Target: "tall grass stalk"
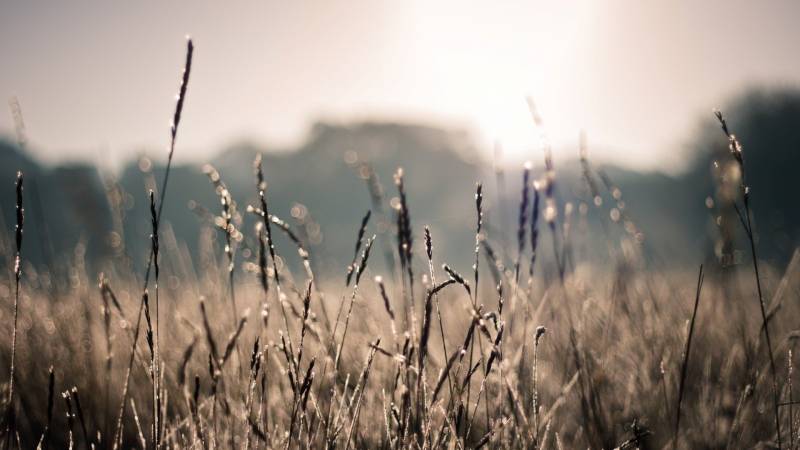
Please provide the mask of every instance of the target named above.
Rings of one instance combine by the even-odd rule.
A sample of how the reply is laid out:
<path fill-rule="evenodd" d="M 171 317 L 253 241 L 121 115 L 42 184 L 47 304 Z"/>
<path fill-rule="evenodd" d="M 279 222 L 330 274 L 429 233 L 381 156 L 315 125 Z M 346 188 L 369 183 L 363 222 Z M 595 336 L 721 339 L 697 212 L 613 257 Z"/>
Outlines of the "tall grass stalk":
<path fill-rule="evenodd" d="M 160 333 L 159 324 L 160 320 L 159 293 L 159 288 L 158 284 L 160 269 L 158 260 L 159 252 L 158 224 L 154 192 L 151 190 L 149 194 L 152 232 L 151 237 L 151 249 L 153 257 L 154 277 L 155 307 L 155 336 L 153 353 L 153 357 L 154 405 L 154 440 L 156 449 L 160 447 L 161 413 L 161 409 L 160 364 Z"/>
<path fill-rule="evenodd" d="M 291 346 L 290 329 L 288 319 L 285 308 L 277 262 L 277 258 L 273 238 L 270 216 L 265 191 L 266 187 L 263 182 L 263 172 L 260 154 L 256 159 L 256 170 L 259 181 L 259 190 L 258 190 L 260 209 L 266 236 L 267 243 L 267 247 L 272 264 L 273 277 L 275 282 L 277 301 L 280 307 L 289 345 Z"/>
<path fill-rule="evenodd" d="M 367 267 L 372 246 L 377 235 L 373 235 L 365 244 L 360 263 L 356 271 L 355 279 L 347 313 L 345 317 L 345 321 L 342 333 L 342 336 L 335 355 L 334 366 L 334 372 L 338 373 L 339 365 L 346 338 L 350 320 L 352 315 L 352 310 L 357 297 L 360 280 Z"/>
<path fill-rule="evenodd" d="M 394 175 L 394 179 L 399 197 L 399 204 L 397 210 L 397 233 L 398 253 L 400 261 L 401 288 L 402 289 L 404 301 L 407 295 L 410 300 L 406 307 L 406 328 L 412 329 L 412 338 L 416 328 L 414 285 L 414 275 L 412 262 L 413 250 L 413 234 L 411 226 L 409 210 L 405 188 L 404 173 L 403 168 L 398 168 Z M 406 281 L 408 286 L 406 292 Z"/>
<path fill-rule="evenodd" d="M 533 383 L 532 388 L 532 403 L 533 425 L 533 437 L 534 443 L 538 443 L 539 417 L 538 371 L 539 347 L 541 339 L 546 333 L 546 328 L 543 326 L 538 326 L 535 333 L 534 340 L 533 365 L 532 376 Z"/>
<path fill-rule="evenodd" d="M 104 379 L 105 388 L 104 397 L 104 416 L 103 433 L 104 439 L 108 439 L 110 432 L 109 426 L 112 415 L 110 408 L 110 402 L 112 378 L 113 360 L 111 330 L 110 289 L 107 281 L 101 272 L 99 285 L 101 298 L 103 303 L 102 309 L 103 321 L 103 326 L 106 344 L 106 359 Z"/>
<path fill-rule="evenodd" d="M 521 199 L 519 207 L 517 238 L 517 255 L 514 267 L 514 274 L 515 286 L 519 284 L 520 271 L 522 258 L 525 246 L 526 225 L 528 218 L 527 210 L 529 203 L 530 181 L 530 173 L 532 166 L 530 162 L 526 162 L 524 166 L 521 193 Z"/>
<path fill-rule="evenodd" d="M 772 380 L 774 414 L 778 448 L 781 448 L 781 437 L 779 407 L 780 399 L 780 391 L 778 385 L 777 372 L 769 328 L 769 321 L 763 296 L 755 240 L 751 218 L 750 199 L 750 188 L 746 183 L 744 158 L 741 144 L 734 134 L 730 132 L 728 125 L 721 111 L 714 109 L 714 114 L 729 142 L 729 151 L 736 161 L 740 170 L 740 188 L 744 206 L 744 218 L 742 218 L 742 212 L 736 207 L 740 219 L 749 243 L 755 278 L 760 311 L 762 319 L 762 327 L 766 342 L 770 364 L 770 368 Z"/>
<path fill-rule="evenodd" d="M 704 279 L 703 266 L 701 265 L 699 271 L 694 306 L 687 337 L 682 361 L 678 392 L 675 426 L 675 430 L 673 440 L 673 448 L 677 449 L 679 437 L 682 401 L 684 394 L 686 378 L 688 370 L 688 363 L 690 354 L 691 346 L 702 287 Z"/>
<path fill-rule="evenodd" d="M 348 450 L 358 423 L 360 415 L 362 401 L 364 393 L 369 377 L 375 352 L 375 348 L 380 345 L 380 339 L 377 339 L 369 352 L 365 366 L 360 376 L 356 389 L 359 394 L 355 404 L 353 415 L 345 444 L 345 450 Z"/>
<path fill-rule="evenodd" d="M 156 230 L 160 223 L 175 147 L 178 129 L 186 96 L 191 69 L 194 46 L 191 39 L 187 39 L 187 52 L 174 114 L 170 130 L 170 145 L 164 178 L 162 182 L 156 218 Z M 114 450 L 122 444 L 122 426 L 130 381 L 130 377 L 134 361 L 139 333 L 139 328 L 144 308 L 144 297 L 138 310 L 133 342 L 131 344 L 131 353 L 124 383 L 122 399 L 121 399 L 114 441 Z M 149 281 L 154 256 L 151 250 L 145 273 L 142 291 L 146 291 Z"/>
<path fill-rule="evenodd" d="M 363 217 L 357 235 L 354 253 L 351 263 L 348 265 L 346 277 L 346 287 L 349 287 L 352 277 L 357 268 L 357 261 L 361 247 L 363 243 L 365 232 L 371 216 L 371 210 L 368 210 L 366 214 Z"/>
<path fill-rule="evenodd" d="M 432 286 L 436 286 L 436 280 L 433 262 L 433 249 L 432 238 L 429 226 L 426 225 L 424 229 L 426 254 L 428 262 L 429 274 Z M 436 308 L 437 318 L 439 323 L 440 335 L 442 345 L 443 355 L 448 355 L 449 353 L 447 347 L 442 316 L 441 313 L 438 291 L 434 292 L 434 301 Z M 453 386 L 449 371 L 445 373 L 448 383 L 449 390 L 451 397 L 453 394 Z"/>
<path fill-rule="evenodd" d="M 23 238 L 24 217 L 23 196 L 23 173 L 18 170 L 15 184 L 16 200 L 15 250 L 14 277 L 15 290 L 14 297 L 12 338 L 7 410 L 6 413 L 6 425 L 7 429 L 5 430 L 6 446 L 8 449 L 16 433 L 16 416 L 14 398 L 14 393 L 16 362 L 16 352 L 18 328 L 18 323 L 20 292 L 20 284 L 22 272 L 21 265 L 21 254 Z"/>

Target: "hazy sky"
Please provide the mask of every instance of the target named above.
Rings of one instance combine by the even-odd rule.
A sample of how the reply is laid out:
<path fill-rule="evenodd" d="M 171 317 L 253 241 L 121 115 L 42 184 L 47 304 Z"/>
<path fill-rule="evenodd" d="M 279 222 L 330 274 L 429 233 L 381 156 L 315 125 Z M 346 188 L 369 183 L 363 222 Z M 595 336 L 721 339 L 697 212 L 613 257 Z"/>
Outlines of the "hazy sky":
<path fill-rule="evenodd" d="M 272 145 L 293 145 L 302 140 L 310 123 L 318 119 L 351 120 L 376 117 L 426 121 L 470 127 L 488 154 L 495 139 L 502 141 L 509 157 L 538 159 L 537 142 L 524 99 L 531 94 L 538 103 L 552 141 L 562 153 L 577 142 L 580 129 L 585 129 L 596 156 L 639 167 L 674 167 L 681 161 L 678 150 L 701 116 L 750 83 L 800 83 L 800 60 L 796 54 L 800 36 L 800 2 L 791 0 L 633 1 L 604 0 L 492 2 L 410 0 L 216 1 L 0 0 L 0 95 L 19 97 L 29 138 L 38 155 L 51 160 L 86 159 L 112 165 L 143 150 L 158 151 L 165 147 L 185 49 L 184 35 L 191 34 L 196 44 L 195 61 L 179 137 L 178 158 L 205 159 L 229 143 L 246 137 Z M 6 107 L 0 118 L 0 134 L 13 134 L 12 116 Z"/>

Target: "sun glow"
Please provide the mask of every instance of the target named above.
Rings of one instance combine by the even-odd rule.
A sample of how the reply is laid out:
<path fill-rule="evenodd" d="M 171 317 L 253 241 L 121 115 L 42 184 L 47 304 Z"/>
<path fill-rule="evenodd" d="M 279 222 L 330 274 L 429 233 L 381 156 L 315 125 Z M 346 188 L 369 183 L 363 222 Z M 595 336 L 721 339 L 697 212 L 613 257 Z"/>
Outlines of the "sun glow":
<path fill-rule="evenodd" d="M 438 80 L 435 91 L 430 93 L 434 108 L 446 115 L 454 115 L 473 125 L 478 132 L 482 148 L 491 149 L 494 142 L 501 142 L 507 160 L 537 159 L 541 143 L 540 131 L 534 126 L 526 101 L 527 96 L 534 97 L 549 134 L 555 142 L 577 142 L 578 131 L 584 124 L 576 123 L 575 107 L 579 102 L 574 89 L 575 82 L 584 75 L 575 73 L 574 62 L 576 47 L 588 29 L 591 10 L 589 1 L 568 6 L 550 3 L 537 5 L 523 4 L 501 7 L 487 7 L 482 16 L 485 20 L 479 30 L 470 19 L 451 14 L 459 8 L 454 3 L 425 8 L 424 20 L 418 26 L 415 39 L 415 57 L 424 56 L 420 67 Z M 513 18 L 514 24 L 505 23 L 502 19 Z M 443 37 L 442 29 L 448 30 L 447 37 Z"/>

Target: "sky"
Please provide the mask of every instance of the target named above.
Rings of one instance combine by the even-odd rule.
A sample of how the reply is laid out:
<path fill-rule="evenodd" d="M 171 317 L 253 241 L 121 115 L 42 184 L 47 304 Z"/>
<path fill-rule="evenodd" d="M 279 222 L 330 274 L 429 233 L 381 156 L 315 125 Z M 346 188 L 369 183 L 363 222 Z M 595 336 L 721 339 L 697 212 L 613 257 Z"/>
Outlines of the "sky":
<path fill-rule="evenodd" d="M 593 157 L 640 169 L 677 170 L 685 159 L 684 146 L 702 117 L 750 85 L 800 85 L 800 60 L 795 56 L 800 36 L 800 2 L 789 0 L 594 0 L 481 2 L 466 0 L 364 0 L 286 1 L 258 0 L 214 1 L 0 0 L 0 96 L 19 99 L 32 152 L 48 162 L 82 160 L 115 166 L 145 151 L 154 154 L 165 150 L 188 34 L 195 40 L 195 58 L 175 158 L 203 162 L 230 144 L 247 139 L 275 149 L 301 144 L 314 121 L 397 120 L 467 128 L 487 156 L 498 141 L 510 160 L 538 159 L 539 132 L 533 127 L 525 98 L 534 98 L 558 158 L 571 156 L 584 129 Z M 13 137 L 14 123 L 8 107 L 0 116 L 0 134 Z"/>

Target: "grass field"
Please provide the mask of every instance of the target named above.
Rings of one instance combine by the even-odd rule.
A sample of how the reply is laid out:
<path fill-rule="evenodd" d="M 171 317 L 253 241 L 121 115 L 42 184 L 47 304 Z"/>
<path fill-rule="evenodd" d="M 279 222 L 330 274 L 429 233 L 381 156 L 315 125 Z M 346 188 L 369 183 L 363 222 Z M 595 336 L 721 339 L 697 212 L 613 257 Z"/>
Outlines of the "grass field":
<path fill-rule="evenodd" d="M 553 193 L 559 179 L 545 147 L 545 175 L 538 179 L 522 168 L 523 184 L 513 237 L 495 236 L 482 223 L 493 213 L 483 203 L 489 187 L 462 194 L 476 201 L 466 226 L 475 231 L 474 260 L 443 261 L 436 251 L 437 236 L 413 219 L 413 198 L 406 198 L 403 169 L 398 169 L 393 184 L 373 193 L 394 214 L 390 230 L 381 232 L 370 214 L 352 219 L 355 248 L 351 265 L 335 273 L 313 273 L 305 243 L 277 213 L 273 214 L 258 158 L 252 186 L 259 201 L 251 205 L 236 204 L 216 170 L 206 171 L 221 201 L 214 220 L 221 246 L 208 241 L 201 265 L 162 238 L 161 208 L 170 208 L 168 175 L 191 73 L 191 41 L 173 120 L 166 176 L 150 194 L 151 238 L 140 243 L 151 250 L 146 272 L 140 273 L 121 263 L 102 274 L 88 273 L 79 250 L 74 253 L 66 285 L 54 283 L 50 273 L 25 264 L 25 175 L 17 176 L 16 228 L 2 240 L 7 260 L 16 262 L 0 285 L 1 368 L 7 376 L 3 397 L 3 443 L 8 447 L 35 448 L 537 448 L 795 448 L 800 442 L 793 384 L 800 260 L 797 251 L 787 267 L 771 267 L 758 259 L 758 232 L 753 228 L 744 151 L 719 112 L 720 140 L 730 145 L 729 160 L 720 161 L 719 201 L 709 205 L 729 232 L 719 233 L 747 250 L 733 267 L 712 257 L 684 269 L 655 264 L 644 249 L 643 236 L 621 206 L 622 193 L 584 161 L 584 179 L 597 202 L 560 204 Z M 585 233 L 577 224 L 590 208 L 602 212 L 608 227 L 625 227 L 626 238 L 609 242 L 606 266 L 581 261 L 580 243 L 607 239 Z M 388 274 L 373 269 L 380 239 L 389 239 L 396 270 Z M 246 256 L 236 252 L 245 233 L 256 234 L 259 250 Z M 253 215 L 261 222 L 255 230 L 241 228 L 242 215 Z M 286 235 L 293 246 L 275 247 L 273 236 Z"/>

